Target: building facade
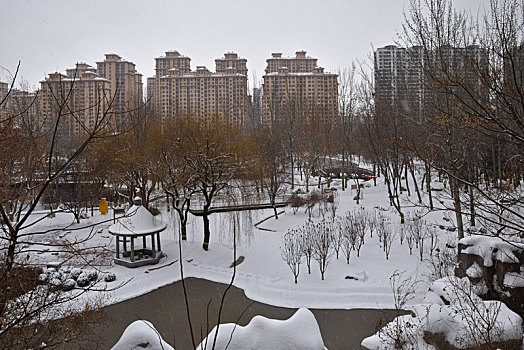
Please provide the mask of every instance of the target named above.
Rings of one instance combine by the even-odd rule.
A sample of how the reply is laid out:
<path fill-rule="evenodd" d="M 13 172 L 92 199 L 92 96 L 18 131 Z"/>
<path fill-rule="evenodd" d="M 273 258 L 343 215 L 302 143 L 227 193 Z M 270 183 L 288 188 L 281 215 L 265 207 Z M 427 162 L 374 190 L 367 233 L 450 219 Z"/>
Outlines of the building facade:
<path fill-rule="evenodd" d="M 338 75 L 327 72 L 321 67 L 317 67 L 317 59 L 306 56 L 306 51 L 297 51 L 295 57 L 282 57 L 282 53 L 273 53 L 271 58 L 266 60 L 267 66 L 263 77 L 262 110 L 262 123 L 266 125 L 272 125 L 282 118 L 288 105 L 294 104 L 300 107 L 301 114 L 305 117 L 317 114 L 325 121 L 331 120 L 337 116 L 338 104 Z"/>
<path fill-rule="evenodd" d="M 216 60 L 216 72 L 211 72 L 204 66 L 198 66 L 195 71 L 190 70 L 190 57 L 180 55 L 177 51 L 170 51 L 164 56 L 156 58 L 155 77 L 148 78 L 148 97 L 153 103 L 163 123 L 179 116 L 189 116 L 200 122 L 208 124 L 215 119 L 240 126 L 245 125 L 246 115 L 248 111 L 247 76 L 247 60 L 239 57 L 236 53 L 226 53 L 224 57 Z"/>
<path fill-rule="evenodd" d="M 0 80 L 0 102 L 2 102 L 0 106 L 0 119 L 4 119 L 8 114 L 8 107 L 7 100 L 4 100 L 5 96 L 7 95 L 9 90 L 9 86 L 8 83 L 2 82 Z"/>
<path fill-rule="evenodd" d="M 405 111 L 409 111 L 420 114 L 422 110 L 425 89 L 424 86 L 424 60 L 423 49 L 419 47 L 404 48 L 393 45 L 389 45 L 382 48 L 378 48 L 374 54 L 375 105 L 378 112 L 392 113 L 392 106 L 399 106 Z"/>
<path fill-rule="evenodd" d="M 99 124 L 102 117 L 106 123 L 104 127 L 116 125 L 109 109 L 111 98 L 111 85 L 109 80 L 98 75 L 95 68 L 85 63 L 77 63 L 75 68 L 67 69 L 65 75 L 58 72 L 49 74 L 47 78 L 40 82 L 41 87 L 39 93 L 39 109 L 41 113 L 39 122 L 43 124 L 47 130 L 52 130 L 57 118 L 61 118 L 58 136 L 61 140 L 74 140 L 79 138 Z"/>
<path fill-rule="evenodd" d="M 475 92 L 475 98 L 486 98 L 487 91 L 481 83 L 479 72 L 486 69 L 488 64 L 488 57 L 485 50 L 476 45 L 471 45 L 463 48 L 446 45 L 429 52 L 418 46 L 406 48 L 390 45 L 377 49 L 374 54 L 375 107 L 378 114 L 388 115 L 396 112 L 414 119 L 421 119 L 425 113 L 430 113 L 443 102 L 442 98 L 449 95 L 442 89 L 460 89 L 461 83 L 468 87 L 469 92 Z M 460 91 L 452 91 L 455 96 L 460 95 Z M 463 96 L 464 100 L 472 96 Z"/>
<path fill-rule="evenodd" d="M 66 75 L 58 72 L 49 74 L 47 78 L 40 82 L 40 88 L 37 101 L 39 119 L 48 129 L 53 127 L 57 117 L 61 118 L 59 137 L 65 140 L 72 140 L 77 139 L 93 128 L 119 129 L 125 127 L 130 113 L 138 113 L 138 109 L 143 103 L 142 75 L 136 71 L 135 64 L 122 59 L 118 54 L 105 54 L 105 61 L 97 62 L 96 68 L 86 63 L 77 63 L 74 68 L 66 69 Z"/>
<path fill-rule="evenodd" d="M 116 125 L 125 127 L 128 113 L 133 113 L 142 105 L 143 93 L 142 74 L 138 73 L 134 63 L 123 59 L 118 54 L 105 54 L 105 60 L 97 63 L 97 72 L 99 76 L 108 80 L 110 84 L 111 98 L 113 101 L 113 109 Z"/>

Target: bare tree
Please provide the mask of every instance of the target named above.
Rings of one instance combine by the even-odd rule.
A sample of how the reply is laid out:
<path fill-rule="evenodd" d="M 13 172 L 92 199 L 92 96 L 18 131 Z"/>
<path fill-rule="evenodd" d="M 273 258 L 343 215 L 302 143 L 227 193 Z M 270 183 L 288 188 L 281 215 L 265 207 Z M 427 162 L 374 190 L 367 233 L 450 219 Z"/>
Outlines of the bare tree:
<path fill-rule="evenodd" d="M 314 225 L 315 229 L 314 245 L 313 248 L 314 249 L 313 254 L 314 259 L 318 262 L 321 275 L 321 279 L 324 280 L 325 272 L 329 263 L 330 258 L 333 252 L 332 243 L 333 230 L 330 222 L 322 221 Z"/>
<path fill-rule="evenodd" d="M 303 261 L 302 239 L 297 231 L 292 230 L 287 232 L 283 237 L 283 242 L 281 248 L 281 255 L 284 260 L 291 270 L 294 276 L 295 283 L 298 283 L 298 278 L 300 271 L 300 265 Z"/>

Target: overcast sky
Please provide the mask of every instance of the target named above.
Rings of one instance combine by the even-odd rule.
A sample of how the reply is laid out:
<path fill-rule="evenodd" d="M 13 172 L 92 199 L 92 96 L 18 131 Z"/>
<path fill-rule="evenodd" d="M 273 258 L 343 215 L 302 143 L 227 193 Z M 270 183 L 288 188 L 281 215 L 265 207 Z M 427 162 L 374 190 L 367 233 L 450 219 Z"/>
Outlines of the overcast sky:
<path fill-rule="evenodd" d="M 143 74 L 143 82 L 154 73 L 154 58 L 163 55 L 165 51 L 174 50 L 191 57 L 191 66 L 204 65 L 214 71 L 214 59 L 222 57 L 225 52 L 234 51 L 248 60 L 250 87 L 253 87 L 253 72 L 261 80 L 265 66 L 265 61 L 272 52 L 282 52 L 286 57 L 298 50 L 306 50 L 310 56 L 318 58 L 319 65 L 331 71 L 349 66 L 352 61 L 365 59 L 374 48 L 393 43 L 400 29 L 408 0 L 175 0 L 122 1 L 110 0 L 79 1 L 75 0 L 0 0 L 0 80 L 8 81 L 6 68 L 14 72 L 17 62 L 21 60 L 21 74 L 33 87 L 50 72 L 58 71 L 63 72 L 78 62 L 86 62 L 96 67 L 96 61 L 103 61 L 105 53 L 115 53 L 135 63 L 139 72 Z M 455 6 L 475 13 L 489 0 L 454 0 Z"/>

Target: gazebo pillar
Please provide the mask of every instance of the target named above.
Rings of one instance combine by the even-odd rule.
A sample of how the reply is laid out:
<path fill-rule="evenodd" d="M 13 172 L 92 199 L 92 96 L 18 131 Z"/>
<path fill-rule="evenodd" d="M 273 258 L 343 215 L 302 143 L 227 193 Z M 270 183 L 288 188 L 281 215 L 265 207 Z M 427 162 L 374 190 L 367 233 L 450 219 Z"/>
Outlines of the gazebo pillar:
<path fill-rule="evenodd" d="M 157 245 L 158 251 L 161 251 L 160 236 L 160 232 L 158 232 L 156 233 L 157 241 Z"/>
<path fill-rule="evenodd" d="M 146 247 L 146 236 L 141 237 L 143 238 L 143 249 L 147 248 Z"/>
<path fill-rule="evenodd" d="M 154 234 L 155 233 L 151 234 L 152 250 L 152 257 L 155 258 L 156 256 L 155 242 L 154 238 Z"/>
<path fill-rule="evenodd" d="M 127 252 L 127 237 L 125 236 L 123 236 L 123 251 L 126 252 Z"/>
<path fill-rule="evenodd" d="M 131 247 L 130 258 L 131 262 L 134 262 L 135 259 L 134 254 L 134 238 L 132 235 L 130 238 L 131 243 Z"/>
<path fill-rule="evenodd" d="M 116 236 L 116 257 L 117 259 L 120 258 L 120 238 L 117 234 Z"/>

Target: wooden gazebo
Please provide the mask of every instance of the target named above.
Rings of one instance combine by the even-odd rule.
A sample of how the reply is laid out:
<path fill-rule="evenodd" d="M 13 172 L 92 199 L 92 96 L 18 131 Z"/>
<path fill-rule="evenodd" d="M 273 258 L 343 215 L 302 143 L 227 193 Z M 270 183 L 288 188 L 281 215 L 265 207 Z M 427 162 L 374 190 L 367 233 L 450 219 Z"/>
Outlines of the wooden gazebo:
<path fill-rule="evenodd" d="M 115 236 L 116 240 L 116 255 L 114 259 L 115 264 L 117 264 L 132 268 L 152 264 L 157 264 L 163 255 L 161 249 L 160 232 L 166 229 L 166 224 L 161 221 L 150 213 L 146 208 L 141 205 L 141 198 L 137 196 L 134 200 L 134 205 L 128 209 L 124 216 L 117 219 L 115 224 L 109 226 L 109 233 Z M 139 250 L 134 243 L 139 243 L 142 236 L 142 246 Z M 150 247 L 146 244 L 150 240 Z"/>

